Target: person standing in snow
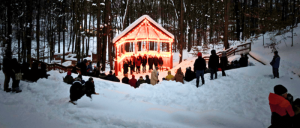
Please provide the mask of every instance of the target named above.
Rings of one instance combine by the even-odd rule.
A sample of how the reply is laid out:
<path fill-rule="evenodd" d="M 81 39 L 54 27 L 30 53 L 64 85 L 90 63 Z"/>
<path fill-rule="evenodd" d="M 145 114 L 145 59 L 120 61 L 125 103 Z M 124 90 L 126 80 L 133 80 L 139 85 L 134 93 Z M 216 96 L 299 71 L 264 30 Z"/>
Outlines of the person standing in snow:
<path fill-rule="evenodd" d="M 163 60 L 161 56 L 160 56 L 158 60 L 158 63 L 160 71 L 164 70 L 163 69 L 162 65 L 163 67 Z"/>
<path fill-rule="evenodd" d="M 198 57 L 195 61 L 194 66 L 194 70 L 196 73 L 196 80 L 197 78 L 196 82 L 196 86 L 198 89 L 199 85 L 199 78 L 201 75 L 202 85 L 205 84 L 204 77 L 204 72 L 206 68 L 206 63 L 204 59 L 202 57 L 202 53 L 200 52 L 198 52 Z"/>
<path fill-rule="evenodd" d="M 122 78 L 122 83 L 127 84 L 129 84 L 129 80 L 127 72 L 124 76 L 123 80 Z"/>
<path fill-rule="evenodd" d="M 135 75 L 132 75 L 132 79 L 129 80 L 130 87 L 131 86 L 133 87 L 136 88 L 137 80 L 135 79 Z"/>
<path fill-rule="evenodd" d="M 12 92 L 16 92 L 17 93 L 22 92 L 22 90 L 20 90 L 19 85 L 20 81 L 22 78 L 21 67 L 16 58 L 15 58 L 13 59 L 12 60 L 12 64 L 11 62 L 12 66 L 12 71 L 13 71 L 11 76 L 13 80 L 12 85 Z"/>
<path fill-rule="evenodd" d="M 158 65 L 158 57 L 155 55 L 153 59 L 154 66 L 157 67 Z M 157 70 L 158 70 L 158 69 L 157 68 Z"/>
<path fill-rule="evenodd" d="M 175 80 L 177 82 L 182 82 L 180 83 L 184 84 L 183 78 L 184 80 L 184 75 L 181 69 L 182 68 L 179 68 L 176 73 L 173 79 L 171 80 Z"/>
<path fill-rule="evenodd" d="M 12 67 L 11 63 L 12 59 L 11 61 L 12 55 L 11 55 L 12 53 L 11 52 L 7 52 L 5 57 L 3 59 L 3 72 L 5 76 L 4 85 L 4 91 L 9 92 L 11 91 L 11 87 L 10 89 L 9 87 L 10 78 L 12 74 Z"/>
<path fill-rule="evenodd" d="M 245 59 L 244 54 L 241 54 L 241 56 L 239 60 L 239 63 L 240 67 L 245 67 Z"/>
<path fill-rule="evenodd" d="M 124 67 L 123 72 L 124 75 L 128 73 L 128 66 L 129 68 L 128 61 L 126 59 L 123 63 L 123 69 Z"/>
<path fill-rule="evenodd" d="M 215 50 L 212 50 L 211 53 L 211 55 L 209 59 L 208 66 L 210 70 L 210 75 L 211 73 L 210 79 L 213 80 L 213 75 L 215 75 L 215 79 L 217 79 L 217 70 L 219 63 L 219 56 L 217 55 Z"/>
<path fill-rule="evenodd" d="M 70 88 L 70 100 L 69 102 L 75 105 L 76 105 L 75 101 L 76 101 L 82 97 L 85 93 L 85 91 L 81 82 L 81 79 L 78 77 L 77 77 Z"/>
<path fill-rule="evenodd" d="M 139 73 L 140 73 L 140 67 L 142 60 L 142 58 L 140 54 L 138 57 L 137 55 L 136 64 L 136 72 Z"/>
<path fill-rule="evenodd" d="M 292 106 L 288 100 L 286 99 L 288 95 L 287 93 L 287 89 L 284 86 L 280 85 L 276 85 L 274 88 L 274 93 L 270 93 L 269 96 L 269 101 L 270 109 L 272 113 L 271 118 L 271 126 L 268 128 L 291 128 L 292 126 L 292 116 L 293 118 L 295 114 L 293 110 Z"/>
<path fill-rule="evenodd" d="M 228 63 L 228 59 L 226 55 L 226 53 L 224 50 L 222 53 L 222 57 L 220 58 L 221 62 L 220 63 L 222 71 L 222 76 L 226 76 L 225 69 L 226 68 Z"/>
<path fill-rule="evenodd" d="M 146 73 L 146 69 L 147 59 L 147 55 L 145 53 L 142 59 L 143 73 Z"/>
<path fill-rule="evenodd" d="M 100 94 L 95 92 L 95 87 L 94 82 L 92 77 L 91 76 L 85 84 L 85 90 L 86 96 L 92 98 L 91 95 L 93 94 L 98 95 Z"/>
<path fill-rule="evenodd" d="M 278 55 L 278 51 L 275 51 L 274 54 L 274 56 L 271 62 L 270 63 L 271 67 L 272 65 L 273 71 L 273 75 L 275 79 L 276 77 L 279 78 L 279 70 L 280 60 L 280 56 Z"/>
<path fill-rule="evenodd" d="M 151 78 L 150 82 L 153 86 L 154 85 L 158 83 L 158 70 L 157 72 L 158 67 L 155 67 L 153 71 L 151 73 Z"/>
<path fill-rule="evenodd" d="M 81 63 L 80 64 L 80 70 L 82 75 L 87 75 L 87 67 L 88 63 L 86 59 L 83 59 L 85 60 Z"/>
<path fill-rule="evenodd" d="M 149 73 L 151 69 L 152 71 L 153 69 L 153 57 L 150 55 L 149 55 L 148 59 L 149 69 Z"/>

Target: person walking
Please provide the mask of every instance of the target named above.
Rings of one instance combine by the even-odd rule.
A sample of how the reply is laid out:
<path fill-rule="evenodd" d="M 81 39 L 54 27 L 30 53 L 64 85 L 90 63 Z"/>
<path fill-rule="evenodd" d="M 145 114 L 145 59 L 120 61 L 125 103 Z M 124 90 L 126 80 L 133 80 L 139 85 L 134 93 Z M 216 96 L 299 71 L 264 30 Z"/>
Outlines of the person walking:
<path fill-rule="evenodd" d="M 221 62 L 220 63 L 222 71 L 222 76 L 226 76 L 225 69 L 226 68 L 228 63 L 228 59 L 226 55 L 226 53 L 224 50 L 222 53 L 222 57 L 220 58 Z"/>
<path fill-rule="evenodd" d="M 213 80 L 213 75 L 215 75 L 215 79 L 217 79 L 217 70 L 219 63 L 219 56 L 217 55 L 215 50 L 212 50 L 211 53 L 211 55 L 209 59 L 208 65 L 210 70 L 210 75 L 211 73 L 210 79 Z"/>
<path fill-rule="evenodd" d="M 204 59 L 202 57 L 202 53 L 200 52 L 198 52 L 198 57 L 195 61 L 194 66 L 194 70 L 196 73 L 196 86 L 198 89 L 199 85 L 199 77 L 201 76 L 202 85 L 205 84 L 204 76 L 204 72 L 206 68 L 206 63 Z"/>
<path fill-rule="evenodd" d="M 12 73 L 12 67 L 11 63 L 12 59 L 11 61 L 12 55 L 11 55 L 12 53 L 11 52 L 7 52 L 5 57 L 3 59 L 3 72 L 5 76 L 4 85 L 4 91 L 9 92 L 11 91 L 11 88 L 9 88 L 9 84 Z"/>
<path fill-rule="evenodd" d="M 279 72 L 280 60 L 280 56 L 278 55 L 278 51 L 275 51 L 274 54 L 274 56 L 271 62 L 270 63 L 273 69 L 273 74 L 274 78 L 279 78 Z"/>

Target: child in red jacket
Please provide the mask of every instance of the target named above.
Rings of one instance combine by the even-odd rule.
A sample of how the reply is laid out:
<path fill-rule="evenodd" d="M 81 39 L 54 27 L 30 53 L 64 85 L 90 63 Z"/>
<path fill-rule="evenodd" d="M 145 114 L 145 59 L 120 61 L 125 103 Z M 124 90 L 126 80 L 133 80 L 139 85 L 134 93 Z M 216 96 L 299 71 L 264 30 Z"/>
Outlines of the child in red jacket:
<path fill-rule="evenodd" d="M 269 103 L 272 114 L 271 119 L 271 123 L 272 125 L 268 128 L 288 128 L 292 127 L 292 117 L 294 116 L 294 112 L 292 106 L 288 100 L 286 99 L 288 94 L 287 95 L 287 90 L 284 86 L 280 85 L 276 85 L 274 88 L 275 95 L 274 93 L 270 93 L 269 96 Z"/>

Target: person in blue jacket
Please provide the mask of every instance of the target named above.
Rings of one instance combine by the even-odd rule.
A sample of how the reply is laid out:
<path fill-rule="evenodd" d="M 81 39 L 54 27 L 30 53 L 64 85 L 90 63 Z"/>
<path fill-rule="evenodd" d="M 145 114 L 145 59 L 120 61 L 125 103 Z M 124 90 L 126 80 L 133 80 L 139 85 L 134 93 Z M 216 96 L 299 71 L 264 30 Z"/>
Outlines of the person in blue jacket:
<path fill-rule="evenodd" d="M 271 67 L 272 65 L 273 71 L 273 75 L 275 79 L 276 77 L 279 78 L 279 70 L 280 60 L 280 56 L 278 55 L 278 51 L 275 51 L 274 54 L 274 56 L 271 62 L 270 63 Z"/>

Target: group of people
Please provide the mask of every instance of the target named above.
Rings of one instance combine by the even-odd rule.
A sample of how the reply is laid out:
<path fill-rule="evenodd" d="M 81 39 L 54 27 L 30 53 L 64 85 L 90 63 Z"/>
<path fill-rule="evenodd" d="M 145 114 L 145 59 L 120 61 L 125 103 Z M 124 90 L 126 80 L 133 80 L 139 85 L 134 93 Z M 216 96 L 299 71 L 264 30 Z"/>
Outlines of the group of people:
<path fill-rule="evenodd" d="M 33 62 L 32 65 L 31 69 L 29 69 L 29 64 L 25 62 L 22 64 L 19 63 L 16 58 L 12 58 L 12 53 L 10 52 L 9 51 L 3 59 L 3 72 L 5 75 L 4 87 L 4 91 L 9 92 L 15 92 L 17 93 L 22 92 L 22 91 L 19 86 L 20 80 L 35 81 L 36 81 L 41 78 L 48 78 L 49 74 L 47 74 L 46 66 L 47 65 L 43 63 Z M 12 88 L 9 88 L 10 77 L 11 79 L 12 77 Z"/>
<path fill-rule="evenodd" d="M 130 75 L 131 73 L 132 75 L 134 71 L 135 72 L 138 74 L 141 73 L 141 65 L 142 67 L 142 72 L 145 73 L 146 73 L 146 66 L 148 63 L 149 67 L 148 71 L 151 72 L 152 69 L 153 71 L 153 66 L 156 67 L 157 67 L 162 70 L 163 62 L 163 60 L 161 56 L 157 57 L 156 55 L 152 57 L 150 54 L 148 58 L 146 54 L 145 53 L 143 57 L 142 55 L 141 57 L 140 53 L 137 57 L 134 55 L 133 55 L 129 58 L 124 60 L 123 63 L 123 73 L 124 75 L 128 73 L 130 71 Z M 129 70 L 128 68 L 130 68 L 130 70 Z"/>
<path fill-rule="evenodd" d="M 241 54 L 241 56 L 239 60 L 237 60 L 231 61 L 230 66 L 229 64 L 228 69 L 231 69 L 243 67 L 247 67 L 248 65 L 248 58 L 249 60 L 248 54 Z"/>

